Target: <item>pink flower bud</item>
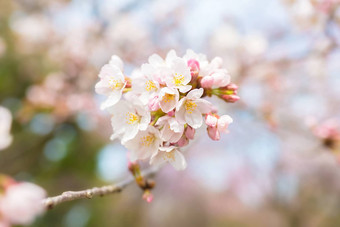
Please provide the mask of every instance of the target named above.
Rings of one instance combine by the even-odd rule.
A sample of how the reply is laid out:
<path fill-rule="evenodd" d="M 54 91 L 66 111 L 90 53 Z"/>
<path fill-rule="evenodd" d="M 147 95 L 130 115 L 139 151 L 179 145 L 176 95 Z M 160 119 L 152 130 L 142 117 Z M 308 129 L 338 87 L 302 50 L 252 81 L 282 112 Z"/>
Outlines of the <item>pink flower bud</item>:
<path fill-rule="evenodd" d="M 233 103 L 239 100 L 240 98 L 239 96 L 235 95 L 223 95 L 220 97 L 226 101 L 226 102 L 230 102 Z"/>
<path fill-rule="evenodd" d="M 224 87 L 224 89 L 233 91 L 237 91 L 238 87 L 236 84 L 232 83 L 228 84 L 228 85 Z"/>
<path fill-rule="evenodd" d="M 202 78 L 200 82 L 201 83 L 201 87 L 206 88 L 211 88 L 213 86 L 214 82 L 214 81 L 213 77 L 209 76 L 206 76 Z"/>
<path fill-rule="evenodd" d="M 210 114 L 206 114 L 205 118 L 205 122 L 208 126 L 215 127 L 217 124 L 218 119 L 216 117 L 209 113 Z"/>
<path fill-rule="evenodd" d="M 198 61 L 194 59 L 189 59 L 191 60 L 188 60 L 187 64 L 189 67 L 191 72 L 199 72 L 200 68 L 199 62 Z"/>
<path fill-rule="evenodd" d="M 188 138 L 186 136 L 182 136 L 177 143 L 178 146 L 181 147 L 182 147 L 186 146 L 189 142 Z"/>
<path fill-rule="evenodd" d="M 149 100 L 148 106 L 151 111 L 156 111 L 161 108 L 160 107 L 159 97 L 157 96 L 155 96 Z"/>
<path fill-rule="evenodd" d="M 229 73 L 225 70 L 219 70 L 211 74 L 211 78 L 212 76 L 214 80 L 212 86 L 215 87 L 223 87 L 229 84 L 230 82 L 230 77 Z"/>
<path fill-rule="evenodd" d="M 190 126 L 189 126 L 186 128 L 185 135 L 188 139 L 193 140 L 195 135 L 195 129 Z"/>
<path fill-rule="evenodd" d="M 148 202 L 149 203 L 151 203 L 153 199 L 153 194 L 149 191 L 151 190 L 145 190 L 143 194 L 142 198 Z"/>
<path fill-rule="evenodd" d="M 175 114 L 175 110 L 171 110 L 173 111 L 169 111 L 167 114 L 168 116 L 173 117 Z"/>
<path fill-rule="evenodd" d="M 220 134 L 217 128 L 218 127 L 211 127 L 209 125 L 207 129 L 208 135 L 212 140 L 216 141 L 220 140 Z"/>
<path fill-rule="evenodd" d="M 128 168 L 130 172 L 134 172 L 135 166 L 136 166 L 136 162 L 131 162 L 128 158 Z"/>

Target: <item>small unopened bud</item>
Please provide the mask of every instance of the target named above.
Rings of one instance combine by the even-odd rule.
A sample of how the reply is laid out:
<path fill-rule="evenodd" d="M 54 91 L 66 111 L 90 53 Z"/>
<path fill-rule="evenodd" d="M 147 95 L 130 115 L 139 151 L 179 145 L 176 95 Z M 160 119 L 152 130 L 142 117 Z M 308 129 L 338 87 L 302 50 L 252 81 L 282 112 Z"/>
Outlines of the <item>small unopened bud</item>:
<path fill-rule="evenodd" d="M 157 96 L 155 96 L 149 100 L 148 106 L 151 111 L 156 111 L 161 108 L 160 107 L 159 97 Z"/>
<path fill-rule="evenodd" d="M 220 140 L 220 134 L 217 128 L 218 127 L 212 127 L 208 126 L 207 129 L 208 135 L 212 140 L 216 141 Z"/>
<path fill-rule="evenodd" d="M 128 168 L 130 172 L 134 173 L 135 169 L 135 167 L 137 163 L 135 162 L 128 161 Z"/>
<path fill-rule="evenodd" d="M 143 194 L 142 198 L 149 203 L 151 203 L 153 199 L 153 196 L 150 190 L 145 190 Z"/>
<path fill-rule="evenodd" d="M 237 91 L 238 87 L 236 84 L 232 83 L 228 84 L 228 85 L 224 87 L 224 89 L 233 91 Z"/>
<path fill-rule="evenodd" d="M 171 110 L 173 111 L 170 111 L 166 114 L 171 117 L 175 116 L 175 110 Z"/>
<path fill-rule="evenodd" d="M 188 126 L 185 131 L 185 135 L 188 139 L 193 140 L 195 135 L 195 129 L 190 126 Z"/>
<path fill-rule="evenodd" d="M 206 76 L 202 78 L 200 82 L 201 83 L 201 87 L 206 88 L 210 88 L 212 87 L 214 82 L 214 78 L 210 76 Z"/>
<path fill-rule="evenodd" d="M 189 67 L 191 72 L 194 73 L 198 73 L 200 69 L 200 66 L 198 61 L 194 59 L 189 59 L 191 60 L 188 60 L 187 64 Z"/>
<path fill-rule="evenodd" d="M 187 145 L 189 142 L 188 138 L 184 135 L 184 136 L 181 137 L 177 143 L 177 144 L 179 147 L 183 147 Z"/>
<path fill-rule="evenodd" d="M 227 102 L 229 102 L 233 103 L 239 100 L 240 98 L 239 96 L 235 95 L 222 95 L 221 98 Z"/>

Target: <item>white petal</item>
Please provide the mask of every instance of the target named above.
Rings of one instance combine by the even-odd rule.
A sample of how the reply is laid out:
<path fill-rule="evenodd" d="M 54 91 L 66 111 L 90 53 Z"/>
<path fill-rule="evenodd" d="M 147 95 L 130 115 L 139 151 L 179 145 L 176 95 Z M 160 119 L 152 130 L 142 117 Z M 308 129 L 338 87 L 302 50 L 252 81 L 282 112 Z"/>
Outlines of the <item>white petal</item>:
<path fill-rule="evenodd" d="M 194 89 L 188 93 L 186 97 L 189 99 L 196 99 L 200 98 L 203 94 L 204 89 L 202 88 L 198 88 L 200 89 Z"/>
<path fill-rule="evenodd" d="M 182 105 L 177 105 L 175 115 L 176 120 L 180 123 L 183 124 L 187 123 L 186 122 L 185 117 L 185 113 L 186 111 L 184 106 Z M 181 102 L 184 98 L 181 100 L 179 101 Z M 184 102 L 186 100 L 183 101 Z"/>
<path fill-rule="evenodd" d="M 170 126 L 171 130 L 173 130 L 175 132 L 179 133 L 184 131 L 184 125 L 179 123 L 175 118 L 170 118 L 169 121 Z"/>
<path fill-rule="evenodd" d="M 183 85 L 185 85 L 190 82 L 191 78 L 191 75 L 189 67 L 188 67 L 186 62 L 181 58 L 176 58 L 172 61 L 171 68 L 173 69 L 174 73 L 177 73 L 178 75 L 182 75 L 184 76 L 184 80 Z"/>
<path fill-rule="evenodd" d="M 233 119 L 228 115 L 225 115 L 221 116 L 218 120 L 218 126 L 217 126 L 219 131 L 222 132 L 227 132 L 228 125 L 232 123 L 233 121 Z"/>
<path fill-rule="evenodd" d="M 155 70 L 155 68 L 150 64 L 142 64 L 141 69 L 142 73 L 147 76 L 150 76 L 154 74 Z"/>
<path fill-rule="evenodd" d="M 211 104 L 209 101 L 202 99 L 198 99 L 194 102 L 197 104 L 197 107 L 201 113 L 207 113 L 211 112 L 211 111 L 213 108 L 212 102 Z"/>
<path fill-rule="evenodd" d="M 169 152 L 173 150 L 173 149 L 177 149 L 176 148 L 175 146 L 161 146 L 163 147 L 159 147 L 159 149 L 160 151 Z"/>
<path fill-rule="evenodd" d="M 164 151 L 158 151 L 158 152 L 153 154 L 151 158 L 149 163 L 150 165 L 154 165 L 158 166 L 161 165 L 166 162 L 166 159 L 163 158 L 163 155 Z"/>
<path fill-rule="evenodd" d="M 168 141 L 171 143 L 175 143 L 178 142 L 181 137 L 182 137 L 183 133 L 184 132 L 180 133 L 173 133 L 171 137 L 170 137 Z"/>
<path fill-rule="evenodd" d="M 150 64 L 154 65 L 155 66 L 162 65 L 164 64 L 164 60 L 158 55 L 156 54 L 154 54 L 150 56 L 148 60 Z"/>
<path fill-rule="evenodd" d="M 180 152 L 176 150 L 172 151 L 175 152 L 174 155 L 174 160 L 171 160 L 169 161 L 176 170 L 184 170 L 187 166 L 187 165 L 184 155 Z"/>
<path fill-rule="evenodd" d="M 196 129 L 202 126 L 203 121 L 201 112 L 198 110 L 196 109 L 191 112 L 193 113 L 185 113 L 185 119 L 186 123 L 192 127 L 192 128 Z"/>
<path fill-rule="evenodd" d="M 179 87 L 180 92 L 185 93 L 191 89 L 193 87 L 190 85 L 187 85 Z"/>
<path fill-rule="evenodd" d="M 98 94 L 107 95 L 107 96 L 112 92 L 112 88 L 110 88 L 108 81 L 105 79 L 101 79 L 100 81 L 96 83 L 95 88 L 96 93 Z"/>
<path fill-rule="evenodd" d="M 118 103 L 120 99 L 122 94 L 121 91 L 115 91 L 113 92 L 112 92 L 110 96 L 101 104 L 101 109 L 104 110 L 113 106 Z"/>
<path fill-rule="evenodd" d="M 146 130 L 151 120 L 151 116 L 150 113 L 145 114 L 147 115 L 142 116 L 141 120 L 139 124 L 139 129 L 143 131 Z"/>
<path fill-rule="evenodd" d="M 167 122 L 171 117 L 167 115 L 164 116 L 159 118 L 156 123 L 155 125 L 160 126 L 164 125 L 166 122 L 167 124 Z"/>
<path fill-rule="evenodd" d="M 123 145 L 124 143 L 125 145 L 126 141 L 132 140 L 137 134 L 139 130 L 137 129 L 139 129 L 137 124 L 132 126 L 126 128 L 126 129 L 121 141 Z"/>
<path fill-rule="evenodd" d="M 169 140 L 172 136 L 174 133 L 170 128 L 168 124 L 165 124 L 163 128 L 162 127 L 161 136 L 162 140 L 165 141 L 170 142 Z"/>
<path fill-rule="evenodd" d="M 170 65 L 173 60 L 177 58 L 177 54 L 176 54 L 175 50 L 170 50 L 167 54 L 166 59 L 167 60 L 165 60 L 168 65 Z"/>
<path fill-rule="evenodd" d="M 101 78 L 109 77 L 113 77 L 117 80 L 125 81 L 123 80 L 125 80 L 124 76 L 121 71 L 117 66 L 114 66 L 112 65 L 107 64 L 103 66 L 98 76 Z"/>
<path fill-rule="evenodd" d="M 123 70 L 123 65 L 124 65 L 122 60 L 121 59 L 121 58 L 116 55 L 113 55 L 111 58 L 111 59 L 109 63 L 110 65 L 115 66 L 121 70 L 122 72 Z"/>

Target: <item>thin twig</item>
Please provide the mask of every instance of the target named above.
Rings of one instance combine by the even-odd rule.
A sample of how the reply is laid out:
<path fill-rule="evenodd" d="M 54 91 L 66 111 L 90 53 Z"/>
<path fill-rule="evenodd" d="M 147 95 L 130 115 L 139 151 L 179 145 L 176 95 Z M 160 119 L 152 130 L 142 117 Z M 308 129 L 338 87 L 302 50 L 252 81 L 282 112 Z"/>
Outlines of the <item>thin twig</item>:
<path fill-rule="evenodd" d="M 64 202 L 71 201 L 79 199 L 90 199 L 94 196 L 102 196 L 106 195 L 120 192 L 127 186 L 133 182 L 134 182 L 134 177 L 130 177 L 116 184 L 99 187 L 95 187 L 93 188 L 80 191 L 68 191 L 64 192 L 60 195 L 54 197 L 50 197 L 45 199 L 42 201 L 46 209 L 51 209 L 57 205 Z M 154 175 L 158 170 L 158 168 L 151 168 L 142 172 L 142 175 L 146 177 L 150 177 Z"/>

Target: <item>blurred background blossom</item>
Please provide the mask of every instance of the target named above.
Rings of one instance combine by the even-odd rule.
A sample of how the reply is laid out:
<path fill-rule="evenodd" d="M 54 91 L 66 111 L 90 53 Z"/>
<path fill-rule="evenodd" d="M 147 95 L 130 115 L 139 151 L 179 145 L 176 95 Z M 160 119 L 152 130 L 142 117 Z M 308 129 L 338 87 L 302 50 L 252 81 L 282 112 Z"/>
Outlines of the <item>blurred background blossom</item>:
<path fill-rule="evenodd" d="M 187 150 L 188 168 L 183 172 L 178 172 L 169 167 L 162 169 L 156 178 L 157 186 L 154 192 L 155 200 L 147 205 L 141 198 L 141 191 L 133 185 L 119 195 L 85 201 L 76 201 L 61 205 L 36 221 L 32 226 L 64 226 L 68 227 L 103 226 L 340 226 L 340 220 L 340 47 L 340 2 L 336 0 L 229 0 L 193 1 L 130 0 L 120 1 L 96 0 L 1 0 L 0 5 L 0 105 L 10 110 L 13 117 L 12 131 L 5 134 L 13 138 L 12 144 L 0 153 L 0 172 L 14 176 L 18 180 L 31 181 L 44 187 L 51 196 L 67 190 L 77 190 L 117 182 L 128 175 L 126 151 L 123 147 L 110 141 L 111 128 L 108 115 L 99 110 L 100 97 L 93 92 L 100 67 L 114 54 L 118 55 L 126 62 L 128 75 L 152 53 L 163 55 L 172 48 L 182 55 L 187 48 L 206 54 L 211 58 L 220 55 L 238 86 L 241 99 L 238 103 L 226 105 L 219 100 L 211 100 L 221 108 L 221 114 L 230 114 L 234 120 L 228 135 L 224 135 L 219 143 L 202 136 Z M 7 115 L 0 118 L 1 128 L 6 128 L 2 121 Z"/>

